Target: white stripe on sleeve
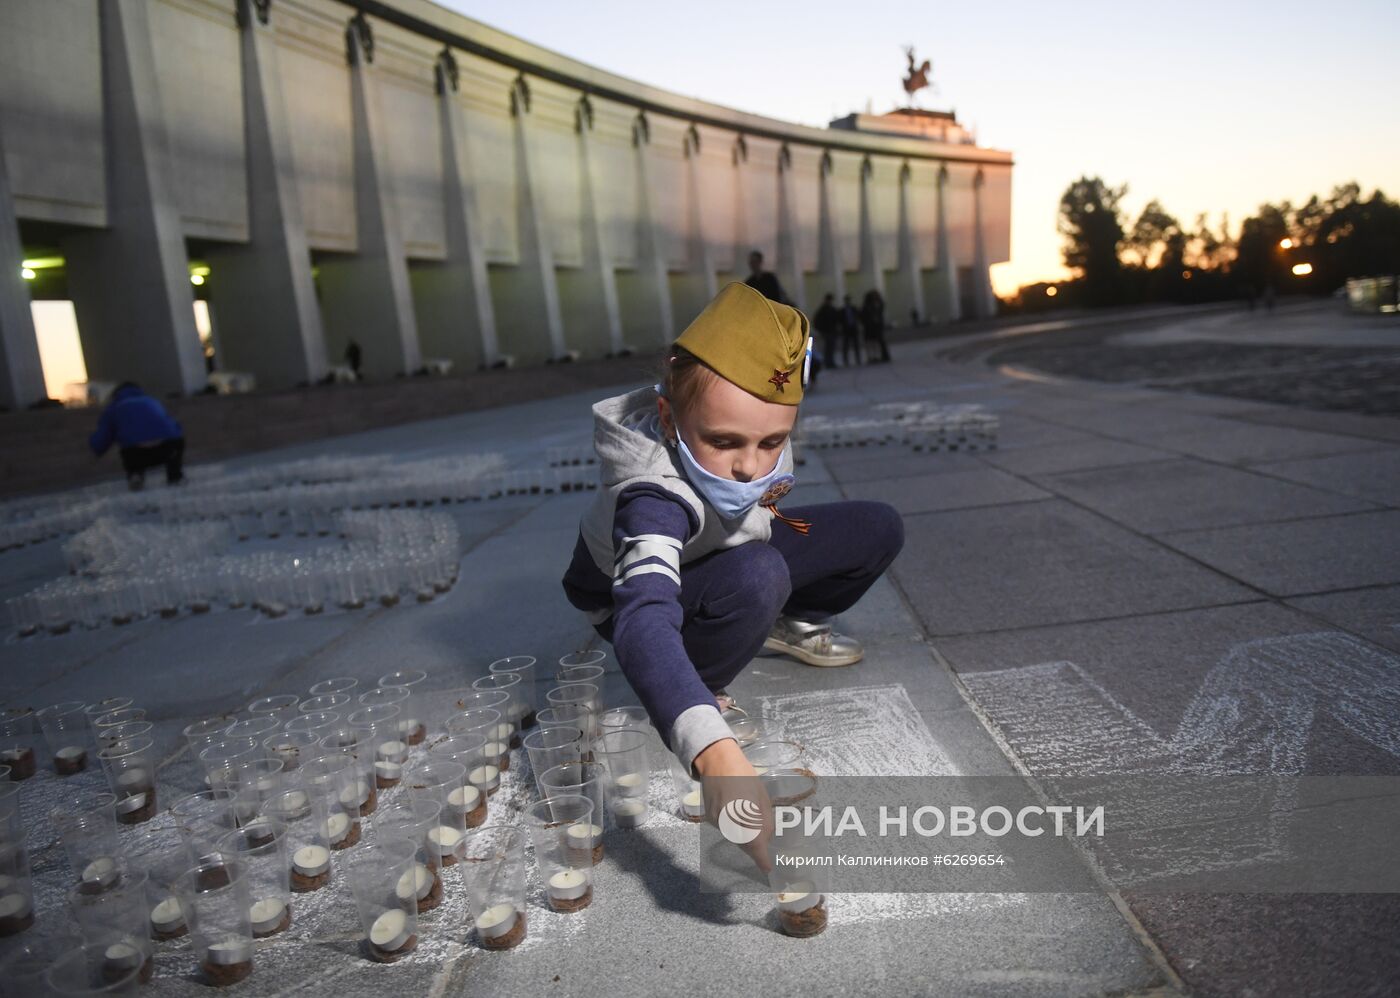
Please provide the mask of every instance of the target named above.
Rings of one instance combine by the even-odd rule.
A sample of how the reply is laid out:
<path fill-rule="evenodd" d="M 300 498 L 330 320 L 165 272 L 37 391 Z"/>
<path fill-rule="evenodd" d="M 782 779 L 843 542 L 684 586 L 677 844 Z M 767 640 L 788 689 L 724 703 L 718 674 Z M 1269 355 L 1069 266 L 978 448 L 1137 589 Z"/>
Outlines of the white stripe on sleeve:
<path fill-rule="evenodd" d="M 681 585 L 678 573 L 666 565 L 654 563 L 648 563 L 633 566 L 614 579 L 613 586 L 618 586 L 635 577 L 647 574 L 663 574 L 672 580 L 677 586 Z"/>

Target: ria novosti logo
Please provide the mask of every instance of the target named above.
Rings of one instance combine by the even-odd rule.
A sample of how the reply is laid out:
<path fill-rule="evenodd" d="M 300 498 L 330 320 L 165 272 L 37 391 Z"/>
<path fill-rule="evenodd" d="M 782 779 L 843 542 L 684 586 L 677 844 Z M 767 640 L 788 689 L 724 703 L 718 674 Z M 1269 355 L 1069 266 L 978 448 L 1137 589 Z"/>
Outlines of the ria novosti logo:
<path fill-rule="evenodd" d="M 761 833 L 763 822 L 762 808 L 755 802 L 746 798 L 735 798 L 725 804 L 718 815 L 717 822 L 719 830 L 726 840 L 737 845 L 744 845 L 754 840 Z"/>

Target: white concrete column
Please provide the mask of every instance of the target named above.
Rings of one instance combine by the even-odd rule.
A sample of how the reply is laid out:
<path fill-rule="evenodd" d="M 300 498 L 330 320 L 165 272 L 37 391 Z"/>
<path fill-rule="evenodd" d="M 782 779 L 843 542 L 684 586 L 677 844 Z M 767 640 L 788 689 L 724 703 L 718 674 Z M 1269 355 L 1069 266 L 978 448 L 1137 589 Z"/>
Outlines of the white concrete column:
<path fill-rule="evenodd" d="M 207 381 L 202 348 L 195 325 L 187 255 L 174 189 L 167 128 L 156 78 L 147 5 L 143 0 L 105 0 L 99 6 L 104 122 L 107 228 L 76 233 L 61 240 L 88 376 L 94 380 L 137 380 L 151 393 L 192 393 L 204 387 Z"/>
<path fill-rule="evenodd" d="M 740 134 L 735 138 L 731 152 L 734 200 L 733 214 L 734 222 L 734 244 L 731 276 L 733 280 L 743 281 L 749 276 L 748 255 L 756 247 L 750 243 L 747 222 L 748 213 L 747 190 L 747 143 L 744 135 Z"/>
<path fill-rule="evenodd" d="M 644 112 L 639 112 L 633 124 L 633 143 L 636 155 L 639 233 L 638 272 L 641 286 L 650 292 L 655 326 L 655 337 L 663 347 L 673 342 L 676 336 L 667 266 L 659 230 L 659 225 L 653 206 L 654 199 L 650 163 L 650 127 Z"/>
<path fill-rule="evenodd" d="M 373 66 L 374 40 L 369 21 L 361 12 L 351 19 L 346 29 L 347 56 L 350 63 L 357 245 L 355 254 L 322 257 L 318 262 L 323 293 L 323 312 L 329 350 L 338 362 L 351 338 L 361 346 L 363 373 L 369 378 L 386 378 L 418 372 L 422 363 L 397 203 L 392 195 L 387 143 L 382 129 L 377 80 Z"/>
<path fill-rule="evenodd" d="M 784 143 L 779 152 L 777 182 L 778 194 L 777 275 L 796 307 L 805 312 L 806 304 L 805 284 L 797 244 L 794 197 L 791 173 L 792 169 L 791 149 Z"/>
<path fill-rule="evenodd" d="M 948 221 L 947 188 L 949 181 L 949 172 L 945 163 L 939 169 L 936 192 L 937 212 L 936 244 L 937 256 L 937 268 L 935 272 L 935 286 L 934 305 L 935 317 L 941 321 L 958 321 L 961 317 L 961 306 L 957 266 L 952 253 Z"/>
<path fill-rule="evenodd" d="M 685 146 L 689 208 L 688 217 L 691 245 L 690 259 L 692 266 L 700 273 L 706 302 L 712 300 L 718 292 L 717 274 L 710 245 L 705 236 L 703 222 L 704 210 L 700 177 L 700 136 L 693 124 L 686 133 Z"/>
<path fill-rule="evenodd" d="M 239 0 L 249 227 L 248 242 L 210 249 L 211 274 L 208 287 L 212 314 L 218 329 L 218 359 L 220 368 L 254 372 L 260 387 L 279 387 L 315 383 L 327 373 L 326 344 L 314 284 L 278 63 L 277 46 L 269 20 L 270 8 Z"/>
<path fill-rule="evenodd" d="M 593 303 L 592 315 L 593 323 L 601 326 L 605 332 L 610 356 L 631 354 L 631 348 L 624 342 L 616 276 L 611 254 L 608 250 L 597 202 L 598 180 L 595 175 L 592 136 L 594 125 L 594 113 L 591 101 L 586 94 L 580 97 L 575 109 L 575 124 L 578 141 L 582 236 L 582 256 L 579 277 L 581 300 Z M 571 316 L 576 307 L 571 300 Z"/>
<path fill-rule="evenodd" d="M 827 281 L 827 290 L 834 294 L 836 303 L 842 302 L 845 294 L 845 273 L 841 255 L 841 242 L 834 202 L 833 183 L 831 177 L 833 166 L 832 158 L 829 151 L 822 154 L 819 183 L 819 270 Z"/>
<path fill-rule="evenodd" d="M 991 281 L 984 229 L 984 215 L 982 205 L 982 194 L 985 182 L 985 174 L 980 166 L 974 178 L 973 191 L 974 213 L 974 259 L 972 271 L 972 279 L 974 283 L 974 303 L 980 317 L 994 317 L 997 311 L 996 299 Z"/>
<path fill-rule="evenodd" d="M 922 321 L 927 319 L 911 205 L 912 199 L 910 189 L 913 177 L 907 161 L 902 164 L 899 177 L 898 230 L 898 248 L 899 256 L 898 267 L 901 282 L 905 285 L 909 294 L 909 306 L 916 311 Z"/>
<path fill-rule="evenodd" d="M 3 135 L 0 135 L 0 406 L 11 409 L 23 408 L 46 398 L 47 394 L 32 315 L 29 289 L 21 274 L 23 250 L 5 164 Z"/>
<path fill-rule="evenodd" d="M 419 316 L 421 345 L 426 354 L 449 357 L 460 368 L 492 367 L 501 360 L 494 307 L 484 249 L 477 191 L 465 113 L 456 97 L 459 85 L 459 69 L 450 49 L 444 48 L 435 65 L 444 189 L 444 220 L 446 255 L 442 266 L 431 268 L 431 281 L 422 280 L 428 273 L 415 275 L 415 300 L 425 306 Z"/>
<path fill-rule="evenodd" d="M 860 177 L 859 228 L 860 259 L 859 272 L 864 285 L 860 288 L 856 303 L 859 308 L 859 299 L 872 288 L 885 295 L 882 267 L 878 259 L 870 201 L 870 187 L 873 181 L 873 167 L 868 154 L 862 161 Z"/>
<path fill-rule="evenodd" d="M 530 111 L 531 98 L 528 82 L 522 73 L 512 82 L 509 94 L 515 150 L 518 257 L 516 265 L 494 268 L 491 278 L 502 351 L 513 359 L 518 356 L 527 362 L 569 359 L 552 250 L 548 240 L 544 214 L 545 209 L 533 164 Z"/>

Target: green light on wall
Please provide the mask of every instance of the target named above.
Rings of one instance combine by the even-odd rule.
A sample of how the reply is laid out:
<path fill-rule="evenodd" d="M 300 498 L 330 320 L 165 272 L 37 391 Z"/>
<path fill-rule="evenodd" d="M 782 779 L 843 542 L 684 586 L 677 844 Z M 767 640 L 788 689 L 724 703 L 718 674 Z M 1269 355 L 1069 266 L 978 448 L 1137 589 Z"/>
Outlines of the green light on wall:
<path fill-rule="evenodd" d="M 35 279 L 37 275 L 35 270 L 27 266 L 21 268 L 21 275 L 24 280 L 31 281 Z"/>

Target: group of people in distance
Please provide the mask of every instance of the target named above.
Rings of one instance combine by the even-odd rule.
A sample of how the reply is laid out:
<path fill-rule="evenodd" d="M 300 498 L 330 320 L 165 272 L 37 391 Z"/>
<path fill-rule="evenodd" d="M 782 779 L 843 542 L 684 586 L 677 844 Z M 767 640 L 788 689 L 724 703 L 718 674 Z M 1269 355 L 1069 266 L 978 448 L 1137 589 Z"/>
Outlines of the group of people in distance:
<path fill-rule="evenodd" d="M 827 293 L 812 318 L 812 327 L 817 337 L 820 363 L 812 365 L 814 375 L 824 367 L 851 366 L 862 362 L 862 338 L 864 342 L 864 361 L 868 363 L 888 363 L 891 359 L 885 336 L 886 324 L 884 298 L 876 288 L 866 292 L 859 306 L 855 305 L 849 293 L 838 306 L 833 293 Z M 745 283 L 773 301 L 788 305 L 792 305 L 775 274 L 763 269 L 763 253 L 755 249 L 749 256 L 750 274 Z M 838 348 L 841 356 L 840 365 L 836 361 Z"/>

